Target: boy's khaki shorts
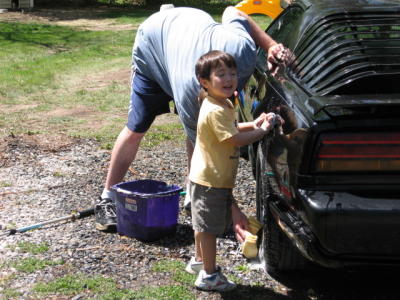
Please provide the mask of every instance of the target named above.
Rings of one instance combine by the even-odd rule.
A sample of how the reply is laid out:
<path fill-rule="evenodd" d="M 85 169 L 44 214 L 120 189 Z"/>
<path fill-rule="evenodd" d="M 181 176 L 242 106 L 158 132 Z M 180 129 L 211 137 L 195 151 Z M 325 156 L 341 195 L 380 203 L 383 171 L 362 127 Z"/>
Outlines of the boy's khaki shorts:
<path fill-rule="evenodd" d="M 194 230 L 198 232 L 205 232 L 217 235 L 223 234 L 232 223 L 232 218 L 231 207 L 233 200 L 232 189 L 224 188 L 215 188 L 204 186 L 191 182 L 189 184 L 189 190 L 191 202 L 192 225 Z"/>

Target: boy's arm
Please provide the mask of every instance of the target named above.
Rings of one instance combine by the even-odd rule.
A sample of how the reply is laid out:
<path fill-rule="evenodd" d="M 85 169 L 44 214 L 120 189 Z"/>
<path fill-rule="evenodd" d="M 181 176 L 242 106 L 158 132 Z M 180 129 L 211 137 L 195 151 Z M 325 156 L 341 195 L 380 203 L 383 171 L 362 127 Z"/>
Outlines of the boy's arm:
<path fill-rule="evenodd" d="M 260 128 L 249 131 L 242 131 L 228 139 L 226 141 L 233 144 L 234 146 L 239 147 L 247 145 L 252 143 L 262 138 L 269 130 L 269 128 L 266 130 L 260 127 Z"/>
<path fill-rule="evenodd" d="M 238 124 L 238 128 L 239 132 L 246 131 L 248 131 L 256 129 L 260 127 L 264 121 L 265 120 L 271 119 L 273 115 L 270 112 L 270 115 L 263 112 L 261 115 L 251 122 L 243 122 Z"/>
<path fill-rule="evenodd" d="M 240 123 L 238 125 L 239 133 L 226 140 L 238 147 L 244 146 L 252 143 L 262 138 L 265 134 L 269 132 L 270 130 L 275 124 L 277 121 L 279 124 L 279 120 L 274 113 L 270 113 L 266 114 L 264 113 L 257 118 L 257 119 L 252 122 Z"/>
<path fill-rule="evenodd" d="M 246 232 L 249 231 L 249 225 L 248 220 L 246 216 L 240 209 L 237 205 L 236 203 L 233 203 L 231 207 L 232 211 L 232 217 L 233 229 L 234 229 L 237 240 L 241 243 L 245 241 L 246 236 Z"/>
<path fill-rule="evenodd" d="M 243 123 L 238 123 L 238 128 L 239 132 L 251 131 L 252 130 L 256 129 L 254 122 L 241 122 Z"/>

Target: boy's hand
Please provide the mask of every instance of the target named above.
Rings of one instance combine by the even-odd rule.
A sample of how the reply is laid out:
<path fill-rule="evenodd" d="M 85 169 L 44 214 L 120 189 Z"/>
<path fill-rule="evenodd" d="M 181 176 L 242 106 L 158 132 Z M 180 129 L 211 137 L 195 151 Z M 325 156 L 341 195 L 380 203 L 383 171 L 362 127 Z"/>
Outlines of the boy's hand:
<path fill-rule="evenodd" d="M 274 113 L 268 113 L 265 118 L 263 122 L 260 127 L 263 131 L 267 132 L 277 124 L 279 124 L 280 123 L 278 115 L 277 115 Z"/>
<path fill-rule="evenodd" d="M 269 129 L 273 127 L 276 125 L 282 125 L 284 122 L 282 118 L 278 115 L 274 113 L 268 113 L 268 114 L 263 112 L 262 114 L 253 121 L 254 127 L 254 129 L 262 128 L 265 131 L 271 130 Z"/>
<path fill-rule="evenodd" d="M 264 113 L 260 113 L 262 114 L 256 118 L 253 122 L 254 129 L 256 129 L 260 128 L 260 127 L 266 118 L 267 116 L 267 114 L 263 112 Z"/>
<path fill-rule="evenodd" d="M 246 232 L 249 231 L 249 225 L 248 220 L 246 216 L 240 209 L 236 204 L 232 204 L 232 216 L 233 228 L 235 232 L 236 239 L 241 243 L 244 242 L 246 236 Z"/>
<path fill-rule="evenodd" d="M 263 131 L 268 132 L 271 126 L 270 122 L 266 120 L 265 120 L 260 127 Z"/>

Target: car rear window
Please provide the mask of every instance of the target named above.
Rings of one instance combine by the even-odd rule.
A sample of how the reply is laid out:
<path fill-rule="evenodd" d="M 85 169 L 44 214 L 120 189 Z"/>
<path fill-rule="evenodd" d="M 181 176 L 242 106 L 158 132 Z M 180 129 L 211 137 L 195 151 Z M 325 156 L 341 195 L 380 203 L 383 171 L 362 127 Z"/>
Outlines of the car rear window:
<path fill-rule="evenodd" d="M 311 94 L 318 95 L 353 94 L 380 93 L 386 94 L 393 93 L 400 93 L 400 34 L 400 12 L 370 12 L 366 13 L 349 13 L 333 14 L 317 20 L 305 33 L 294 50 L 295 58 L 289 72 L 292 78 Z"/>

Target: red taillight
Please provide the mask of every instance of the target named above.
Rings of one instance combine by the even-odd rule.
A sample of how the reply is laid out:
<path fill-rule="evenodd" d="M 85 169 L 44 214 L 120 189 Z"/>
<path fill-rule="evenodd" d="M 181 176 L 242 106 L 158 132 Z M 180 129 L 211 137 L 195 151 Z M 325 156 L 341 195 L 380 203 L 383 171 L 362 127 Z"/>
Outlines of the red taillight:
<path fill-rule="evenodd" d="M 314 167 L 314 171 L 319 172 L 335 172 L 380 171 L 400 171 L 400 132 L 387 132 L 383 133 L 377 132 L 371 133 L 324 133 L 320 135 Z"/>

